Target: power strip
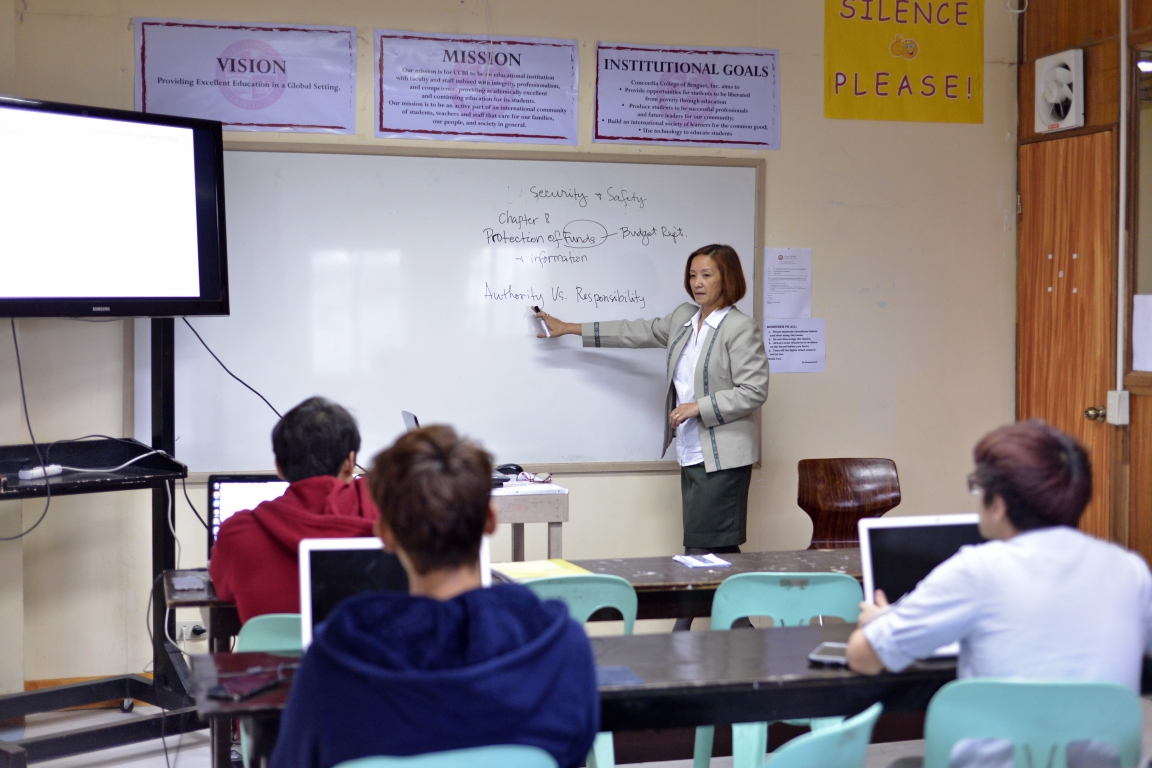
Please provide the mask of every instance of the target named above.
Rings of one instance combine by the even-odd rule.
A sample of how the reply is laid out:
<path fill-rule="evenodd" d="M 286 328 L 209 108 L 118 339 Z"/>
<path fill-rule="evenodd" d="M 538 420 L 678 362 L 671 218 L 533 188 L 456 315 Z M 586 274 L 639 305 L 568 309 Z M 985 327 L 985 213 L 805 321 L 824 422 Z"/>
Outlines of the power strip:
<path fill-rule="evenodd" d="M 30 468 L 23 468 L 18 471 L 18 476 L 20 480 L 28 480 L 41 479 L 47 476 L 54 476 L 62 474 L 62 466 L 57 464 L 49 464 L 45 466 L 38 465 Z"/>

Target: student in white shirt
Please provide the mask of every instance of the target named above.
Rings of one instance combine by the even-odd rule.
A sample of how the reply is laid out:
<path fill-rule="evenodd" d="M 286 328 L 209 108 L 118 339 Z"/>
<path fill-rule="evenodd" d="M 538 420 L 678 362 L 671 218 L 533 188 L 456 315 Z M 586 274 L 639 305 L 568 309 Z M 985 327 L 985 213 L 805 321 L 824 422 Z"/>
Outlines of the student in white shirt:
<path fill-rule="evenodd" d="M 1142 557 L 1075 529 L 1092 493 L 1091 466 L 1086 452 L 1074 439 L 1037 419 L 1002 427 L 985 436 L 974 448 L 976 470 L 967 478 L 971 492 L 979 498 L 980 532 L 989 542 L 964 548 L 931 572 L 913 591 L 890 607 L 881 590 L 876 591 L 876 605 L 862 603 L 858 627 L 849 640 L 848 663 L 854 671 L 872 674 L 885 670 L 899 671 L 944 645 L 960 641 L 958 676 L 1114 681 L 1139 691 L 1142 659 L 1152 640 L 1152 577 Z"/>

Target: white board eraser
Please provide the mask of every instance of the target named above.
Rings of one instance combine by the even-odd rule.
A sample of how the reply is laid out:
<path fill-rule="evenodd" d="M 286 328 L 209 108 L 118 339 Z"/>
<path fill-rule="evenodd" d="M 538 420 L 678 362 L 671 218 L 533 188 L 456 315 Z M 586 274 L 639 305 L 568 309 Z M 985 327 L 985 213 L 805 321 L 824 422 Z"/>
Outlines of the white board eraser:
<path fill-rule="evenodd" d="M 46 476 L 53 476 L 62 474 L 62 465 L 54 464 L 49 464 L 45 466 L 39 465 L 25 469 L 23 468 L 19 470 L 18 475 L 19 479 L 26 480 L 42 479 Z"/>

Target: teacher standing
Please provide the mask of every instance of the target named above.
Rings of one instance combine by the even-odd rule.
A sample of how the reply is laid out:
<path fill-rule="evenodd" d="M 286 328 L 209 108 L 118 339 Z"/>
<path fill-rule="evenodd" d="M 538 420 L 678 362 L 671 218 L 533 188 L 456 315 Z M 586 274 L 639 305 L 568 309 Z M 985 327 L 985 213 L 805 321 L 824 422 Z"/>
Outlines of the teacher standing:
<path fill-rule="evenodd" d="M 546 323 L 552 336 L 580 334 L 585 347 L 667 348 L 665 452 L 674 440 L 681 472 L 685 553 L 692 554 L 739 552 L 739 545 L 746 541 L 747 501 L 753 463 L 759 459 L 759 431 L 752 416 L 767 398 L 769 366 L 760 332 L 754 320 L 733 306 L 746 294 L 746 283 L 736 251 L 728 245 L 713 244 L 697 249 L 688 257 L 683 284 L 693 302 L 682 304 L 665 317 L 648 320 L 566 323 L 542 312 L 536 315 Z"/>

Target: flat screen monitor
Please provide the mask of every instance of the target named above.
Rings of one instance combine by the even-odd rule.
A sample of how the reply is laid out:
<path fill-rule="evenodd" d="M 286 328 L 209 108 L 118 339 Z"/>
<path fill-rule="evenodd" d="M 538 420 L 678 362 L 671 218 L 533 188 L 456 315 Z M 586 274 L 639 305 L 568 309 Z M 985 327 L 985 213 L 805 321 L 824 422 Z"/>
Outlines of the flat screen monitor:
<path fill-rule="evenodd" d="M 236 475 L 210 475 L 208 479 L 208 504 L 209 514 L 208 551 L 210 556 L 222 522 L 238 512 L 253 509 L 262 502 L 277 498 L 284 494 L 289 483 L 274 476 L 254 474 L 240 474 Z"/>
<path fill-rule="evenodd" d="M 222 130 L 220 122 L 0 97 L 0 317 L 161 317 L 228 314 Z"/>

